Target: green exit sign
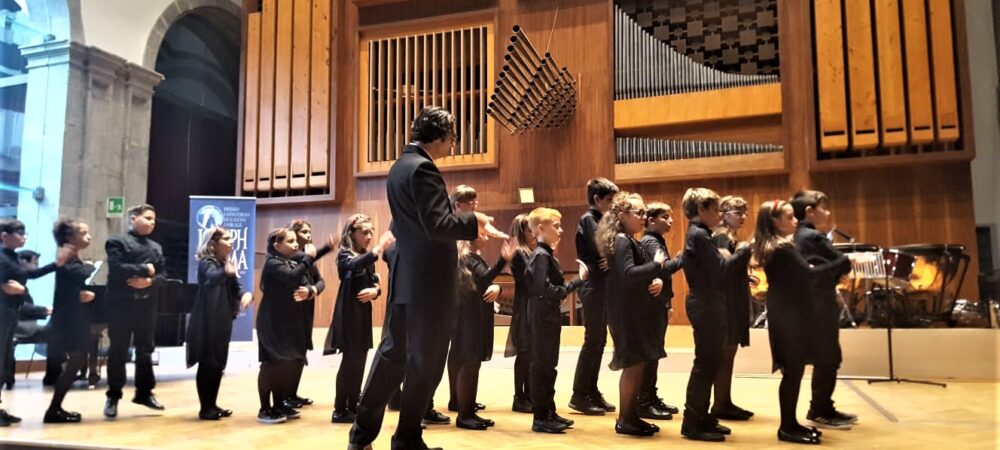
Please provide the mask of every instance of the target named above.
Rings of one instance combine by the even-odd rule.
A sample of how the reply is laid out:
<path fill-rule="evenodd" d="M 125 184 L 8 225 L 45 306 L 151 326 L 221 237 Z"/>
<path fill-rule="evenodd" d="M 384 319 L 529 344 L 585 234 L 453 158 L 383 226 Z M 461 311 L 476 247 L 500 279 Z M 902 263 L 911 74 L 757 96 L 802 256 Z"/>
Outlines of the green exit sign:
<path fill-rule="evenodd" d="M 123 197 L 108 197 L 106 204 L 106 216 L 109 218 L 121 217 L 124 211 L 124 201 Z"/>

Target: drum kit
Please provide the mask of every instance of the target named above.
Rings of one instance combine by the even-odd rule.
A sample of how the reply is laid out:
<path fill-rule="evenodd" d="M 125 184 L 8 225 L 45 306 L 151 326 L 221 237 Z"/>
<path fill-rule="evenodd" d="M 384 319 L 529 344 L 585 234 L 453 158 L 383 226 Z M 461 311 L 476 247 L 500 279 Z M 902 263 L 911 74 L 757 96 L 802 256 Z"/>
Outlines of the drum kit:
<path fill-rule="evenodd" d="M 833 246 L 847 255 L 851 262 L 852 270 L 838 286 L 838 292 L 843 300 L 846 320 L 854 322 L 853 318 L 861 318 L 874 327 L 901 327 L 924 328 L 939 324 L 950 324 L 952 308 L 962 287 L 970 260 L 963 245 L 947 244 L 918 244 L 884 248 L 869 244 L 846 243 Z"/>

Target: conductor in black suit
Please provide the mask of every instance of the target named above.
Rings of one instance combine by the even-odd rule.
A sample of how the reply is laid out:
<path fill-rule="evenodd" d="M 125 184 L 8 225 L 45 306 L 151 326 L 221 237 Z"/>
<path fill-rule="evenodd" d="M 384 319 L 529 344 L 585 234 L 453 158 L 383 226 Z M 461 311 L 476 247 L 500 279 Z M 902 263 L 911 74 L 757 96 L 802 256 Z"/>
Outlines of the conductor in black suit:
<path fill-rule="evenodd" d="M 405 147 L 402 154 L 392 166 L 387 179 L 387 195 L 393 222 L 390 229 L 396 240 L 396 251 L 390 265 L 388 310 L 383 338 L 377 350 L 357 411 L 358 416 L 350 432 L 350 449 L 368 449 L 379 433 L 389 397 L 405 378 L 401 397 L 399 421 L 392 442 L 392 449 L 426 449 L 422 436 L 421 421 L 443 373 L 450 335 L 458 306 L 456 287 L 458 267 L 456 241 L 475 239 L 480 236 L 507 237 L 490 225 L 491 218 L 481 213 L 454 214 L 450 204 L 447 187 L 433 159 L 448 156 L 456 141 L 455 120 L 451 113 L 439 107 L 428 107 L 423 109 L 412 125 L 411 134 L 413 141 Z"/>

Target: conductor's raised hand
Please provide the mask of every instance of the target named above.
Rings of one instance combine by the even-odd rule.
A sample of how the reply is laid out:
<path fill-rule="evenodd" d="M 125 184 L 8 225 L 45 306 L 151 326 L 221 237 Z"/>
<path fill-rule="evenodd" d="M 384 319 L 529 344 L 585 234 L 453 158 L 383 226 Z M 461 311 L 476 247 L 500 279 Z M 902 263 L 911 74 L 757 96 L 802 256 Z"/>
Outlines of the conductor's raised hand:
<path fill-rule="evenodd" d="M 489 303 L 493 303 L 498 299 L 501 292 L 501 288 L 498 284 L 493 284 L 488 287 L 483 296 L 484 302 Z"/>
<path fill-rule="evenodd" d="M 494 218 L 480 212 L 474 212 L 478 225 L 478 234 L 481 239 L 487 240 L 491 238 L 496 239 L 507 239 L 510 237 L 492 225 Z"/>
<path fill-rule="evenodd" d="M 576 259 L 577 264 L 578 262 L 579 268 L 579 275 L 581 279 L 585 281 L 589 279 L 589 270 L 586 265 L 582 260 L 578 259 Z"/>
<path fill-rule="evenodd" d="M 357 294 L 357 298 L 359 302 L 366 303 L 370 302 L 378 297 L 378 289 L 373 287 L 363 289 Z"/>

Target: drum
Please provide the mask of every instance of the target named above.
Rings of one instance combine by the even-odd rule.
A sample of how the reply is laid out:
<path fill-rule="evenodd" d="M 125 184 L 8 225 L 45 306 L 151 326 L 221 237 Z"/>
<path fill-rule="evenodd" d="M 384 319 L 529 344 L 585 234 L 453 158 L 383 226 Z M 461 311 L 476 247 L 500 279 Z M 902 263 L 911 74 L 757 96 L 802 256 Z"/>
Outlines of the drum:
<path fill-rule="evenodd" d="M 883 259 L 885 266 L 885 271 L 889 278 L 890 287 L 905 289 L 911 288 L 911 279 L 916 261 L 915 256 L 896 249 L 883 250 Z"/>

